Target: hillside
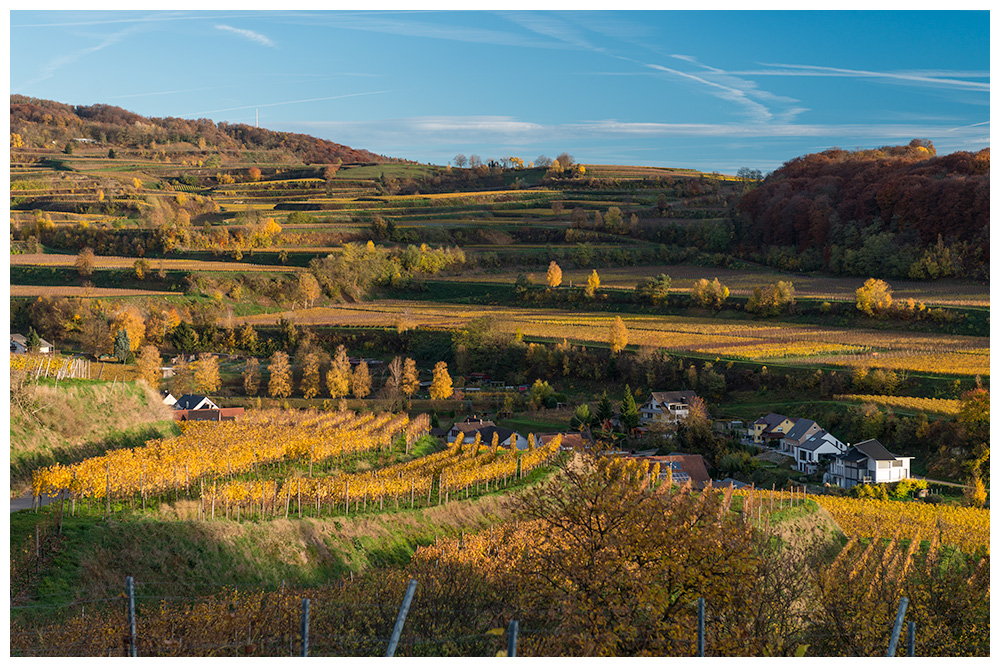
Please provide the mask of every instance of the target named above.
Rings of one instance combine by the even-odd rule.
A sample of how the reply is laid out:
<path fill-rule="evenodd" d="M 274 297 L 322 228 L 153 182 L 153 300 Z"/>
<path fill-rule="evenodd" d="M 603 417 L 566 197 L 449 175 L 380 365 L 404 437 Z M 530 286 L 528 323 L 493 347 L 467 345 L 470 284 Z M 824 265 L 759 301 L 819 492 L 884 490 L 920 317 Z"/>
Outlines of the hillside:
<path fill-rule="evenodd" d="M 140 446 L 150 439 L 175 435 L 177 430 L 169 409 L 156 394 L 141 384 L 82 380 L 63 380 L 56 387 L 50 380 L 34 385 L 33 379 L 22 383 L 12 376 L 10 422 L 10 481 L 12 492 L 19 495 L 30 492 L 30 475 L 33 470 L 57 463 L 67 464 L 114 449 Z"/>
<path fill-rule="evenodd" d="M 801 271 L 824 270 L 847 275 L 924 279 L 956 277 L 986 280 L 989 274 L 989 237 L 990 153 L 988 148 L 975 153 L 960 152 L 936 157 L 931 143 L 914 140 L 910 145 L 855 151 L 833 149 L 792 159 L 740 199 L 734 230 L 738 252 L 781 268 Z"/>
<path fill-rule="evenodd" d="M 294 157 L 305 163 L 326 164 L 345 162 L 387 162 L 389 158 L 307 135 L 273 131 L 242 124 L 216 123 L 206 119 L 193 120 L 178 118 L 147 118 L 118 107 L 104 104 L 74 105 L 16 95 L 10 95 L 10 129 L 27 148 L 47 148 L 54 144 L 61 148 L 72 142 L 92 143 L 114 146 L 135 151 L 155 151 L 165 146 L 189 143 L 189 148 L 203 151 L 205 156 L 218 152 L 234 154 L 246 150 L 271 151 Z"/>

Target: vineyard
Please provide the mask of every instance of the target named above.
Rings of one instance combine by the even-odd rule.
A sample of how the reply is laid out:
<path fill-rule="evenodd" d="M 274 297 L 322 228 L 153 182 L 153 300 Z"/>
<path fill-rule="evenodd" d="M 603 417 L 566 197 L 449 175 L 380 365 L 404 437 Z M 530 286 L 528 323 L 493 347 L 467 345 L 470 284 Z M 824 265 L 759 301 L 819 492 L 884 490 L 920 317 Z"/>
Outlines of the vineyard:
<path fill-rule="evenodd" d="M 956 547 L 967 553 L 983 551 L 989 554 L 990 542 L 990 510 L 965 507 L 937 506 L 923 503 L 872 499 L 860 499 L 822 495 L 810 496 L 828 511 L 847 536 L 855 540 L 876 540 L 893 534 L 900 539 L 917 542 L 924 541 Z"/>
<path fill-rule="evenodd" d="M 638 462 L 608 461 L 533 491 L 516 505 L 515 519 L 475 533 L 463 533 L 419 547 L 406 567 L 374 569 L 318 587 L 281 587 L 277 590 L 225 589 L 198 597 L 180 596 L 167 600 L 146 592 L 153 582 L 136 581 L 137 622 L 131 639 L 122 597 L 93 601 L 56 623 L 28 624 L 16 619 L 11 624 L 12 655 L 126 656 L 133 640 L 138 656 L 383 656 L 406 586 L 417 583 L 395 654 L 403 656 L 502 656 L 511 619 L 518 620 L 517 653 L 525 656 L 614 655 L 694 656 L 701 641 L 706 656 L 884 656 L 900 599 L 907 598 L 906 619 L 916 630 L 915 656 L 986 655 L 989 650 L 989 553 L 981 548 L 962 554 L 948 545 L 956 532 L 922 541 L 903 536 L 904 517 L 883 525 L 875 517 L 869 539 L 853 534 L 830 560 L 762 549 L 781 513 L 807 516 L 823 498 L 794 492 L 690 490 L 656 482 L 657 472 Z M 479 457 L 458 445 L 436 459 Z M 698 633 L 698 598 L 704 601 L 704 632 Z"/>
<path fill-rule="evenodd" d="M 961 375 L 989 375 L 989 339 L 970 336 L 937 336 L 908 332 L 853 329 L 846 330 L 820 326 L 746 322 L 716 322 L 687 317 L 623 314 L 621 318 L 629 331 L 628 345 L 756 361 L 782 359 L 792 363 L 823 364 L 853 368 L 881 368 L 929 373 L 944 372 Z M 607 344 L 609 328 L 615 316 L 610 314 L 491 306 L 472 307 L 450 304 L 383 300 L 378 303 L 309 308 L 290 312 L 255 315 L 239 318 L 240 323 L 275 324 L 281 316 L 303 325 L 395 328 L 403 317 L 412 326 L 451 329 L 460 327 L 477 317 L 492 316 L 506 331 L 544 340 L 565 340 L 580 344 Z"/>
<path fill-rule="evenodd" d="M 258 410 L 232 422 L 185 422 L 181 437 L 149 441 L 144 447 L 118 450 L 71 465 L 55 465 L 35 471 L 32 482 L 34 497 L 63 495 L 73 503 L 86 500 L 89 508 L 103 500 L 109 509 L 112 501 L 127 501 L 133 508 L 150 500 L 196 496 L 199 516 L 207 518 L 288 517 L 292 507 L 301 518 L 304 510 L 314 516 L 367 511 L 370 505 L 384 510 L 386 503 L 413 507 L 419 499 L 430 506 L 433 492 L 439 502 L 500 489 L 553 461 L 561 449 L 559 436 L 536 448 L 533 435 L 525 451 L 513 451 L 491 444 L 480 443 L 478 434 L 472 443 L 463 443 L 461 438 L 442 451 L 368 471 L 351 473 L 343 469 L 352 458 L 367 452 L 389 450 L 399 441 L 406 452 L 430 426 L 426 414 L 410 420 L 405 414 L 357 414 L 346 410 L 326 413 Z M 289 475 L 289 463 L 297 462 L 301 469 Z"/>
<path fill-rule="evenodd" d="M 848 394 L 850 395 L 835 395 L 834 399 L 877 405 L 881 407 L 897 408 L 908 411 L 923 412 L 930 414 L 939 414 L 953 417 L 959 414 L 961 406 L 961 401 L 953 399 L 927 398 L 898 396 Z"/>

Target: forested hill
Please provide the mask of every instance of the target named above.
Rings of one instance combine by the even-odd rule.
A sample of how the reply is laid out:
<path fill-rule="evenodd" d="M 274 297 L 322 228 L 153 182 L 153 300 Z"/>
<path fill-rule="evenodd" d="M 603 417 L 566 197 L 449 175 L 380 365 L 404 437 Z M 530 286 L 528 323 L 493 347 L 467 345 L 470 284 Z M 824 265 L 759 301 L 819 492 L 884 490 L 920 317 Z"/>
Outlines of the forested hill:
<path fill-rule="evenodd" d="M 60 146 L 76 139 L 88 139 L 99 143 L 132 148 L 147 148 L 154 144 L 170 144 L 186 142 L 202 148 L 211 148 L 217 151 L 238 150 L 282 150 L 308 164 L 378 162 L 397 161 L 379 155 L 303 134 L 272 131 L 243 124 L 215 123 L 209 119 L 147 118 L 118 107 L 103 104 L 76 106 L 17 95 L 10 95 L 10 132 L 19 135 L 25 146 L 50 147 L 53 141 Z"/>
<path fill-rule="evenodd" d="M 772 265 L 791 270 L 827 270 L 847 275 L 921 278 L 954 277 L 989 279 L 989 240 L 990 148 L 973 153 L 960 152 L 938 157 L 929 141 L 915 140 L 908 145 L 861 151 L 831 150 L 795 158 L 768 176 L 760 186 L 741 197 L 734 231 L 740 254 L 754 255 Z"/>

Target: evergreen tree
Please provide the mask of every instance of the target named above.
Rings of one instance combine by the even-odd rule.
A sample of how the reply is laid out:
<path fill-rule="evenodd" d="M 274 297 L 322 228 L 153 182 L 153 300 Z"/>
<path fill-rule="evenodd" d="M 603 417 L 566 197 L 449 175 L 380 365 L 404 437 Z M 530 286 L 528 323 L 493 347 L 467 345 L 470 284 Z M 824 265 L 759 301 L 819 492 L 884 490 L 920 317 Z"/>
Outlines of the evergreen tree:
<path fill-rule="evenodd" d="M 192 352 L 198 345 L 199 337 L 193 326 L 182 320 L 173 330 L 171 334 L 171 339 L 176 349 L 182 352 Z"/>
<path fill-rule="evenodd" d="M 612 405 L 606 391 L 603 391 L 597 406 L 595 414 L 599 423 L 603 424 L 609 421 L 613 418 L 614 413 Z"/>
<path fill-rule="evenodd" d="M 630 432 L 639 425 L 639 415 L 637 407 L 629 385 L 626 385 L 620 408 L 621 417 L 620 418 L 622 426 L 629 432 Z"/>
<path fill-rule="evenodd" d="M 33 327 L 29 327 L 28 333 L 26 337 L 26 344 L 28 352 L 37 352 L 41 344 L 41 340 L 39 335 Z"/>
<path fill-rule="evenodd" d="M 113 348 L 113 354 L 123 365 L 127 360 L 130 353 L 130 344 L 128 334 L 126 330 L 123 328 L 118 331 L 118 333 L 115 338 Z"/>

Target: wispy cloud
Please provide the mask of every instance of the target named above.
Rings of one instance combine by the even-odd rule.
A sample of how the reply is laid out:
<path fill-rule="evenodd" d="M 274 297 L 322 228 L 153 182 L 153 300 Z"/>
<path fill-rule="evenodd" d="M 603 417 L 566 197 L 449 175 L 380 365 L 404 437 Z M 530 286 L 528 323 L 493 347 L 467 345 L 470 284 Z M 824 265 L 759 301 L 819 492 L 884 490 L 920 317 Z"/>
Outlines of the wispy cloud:
<path fill-rule="evenodd" d="M 561 43 L 533 38 L 513 31 L 493 28 L 481 28 L 469 25 L 452 25 L 441 22 L 425 21 L 413 18 L 420 12 L 383 12 L 345 12 L 332 15 L 321 12 L 291 19 L 283 18 L 284 23 L 295 23 L 313 26 L 325 26 L 341 30 L 352 30 L 418 38 L 525 48 L 547 48 L 552 49 L 567 48 Z"/>
<path fill-rule="evenodd" d="M 383 94 L 391 91 L 375 91 L 371 92 L 367 92 L 347 94 L 325 97 L 268 103 L 254 104 L 228 108 L 211 110 L 188 113 L 181 115 L 185 117 L 200 116 L 208 114 L 258 108 L 263 108 L 304 103 L 323 101 L 361 96 Z"/>
<path fill-rule="evenodd" d="M 918 136 L 937 136 L 948 128 L 935 123 L 855 124 L 808 124 L 777 122 L 769 123 L 683 123 L 627 122 L 610 119 L 560 124 L 535 123 L 507 116 L 473 116 L 469 117 L 435 116 L 357 121 L 307 121 L 291 123 L 287 125 L 323 133 L 336 132 L 341 138 L 361 138 L 382 145 L 403 142 L 410 144 L 437 142 L 452 143 L 474 140 L 480 143 L 500 143 L 521 144 L 533 142 L 550 143 L 555 140 L 583 140 L 624 138 L 710 137 L 740 139 L 781 138 L 831 138 L 839 141 L 846 137 L 853 140 L 877 143 Z M 954 129 L 961 135 L 980 141 L 989 133 L 976 129 L 977 125 Z"/>
<path fill-rule="evenodd" d="M 96 45 L 84 48 L 71 53 L 53 58 L 40 67 L 38 76 L 23 85 L 29 86 L 51 78 L 59 70 L 76 62 L 81 59 L 115 45 L 132 33 L 137 32 L 138 28 L 134 26 L 103 37 Z"/>
<path fill-rule="evenodd" d="M 227 31 L 264 46 L 273 47 L 277 46 L 271 39 L 264 35 L 250 30 L 238 28 L 224 24 L 217 24 L 215 27 L 220 30 Z"/>
<path fill-rule="evenodd" d="M 233 87 L 232 85 L 224 86 L 217 86 L 202 87 L 191 89 L 186 89 L 163 91 L 140 93 L 112 96 L 106 98 L 110 100 L 143 97 L 179 94 L 193 92 L 198 92 L 208 90 L 217 90 L 221 88 Z"/>
<path fill-rule="evenodd" d="M 769 63 L 760 63 L 766 69 L 747 71 L 735 71 L 730 74 L 746 76 L 781 76 L 858 78 L 873 79 L 919 86 L 947 87 L 986 92 L 990 90 L 989 82 L 968 81 L 969 78 L 989 78 L 989 72 L 950 72 L 937 70 L 933 71 L 916 70 L 912 71 L 882 71 L 860 70 L 823 66 Z"/>

